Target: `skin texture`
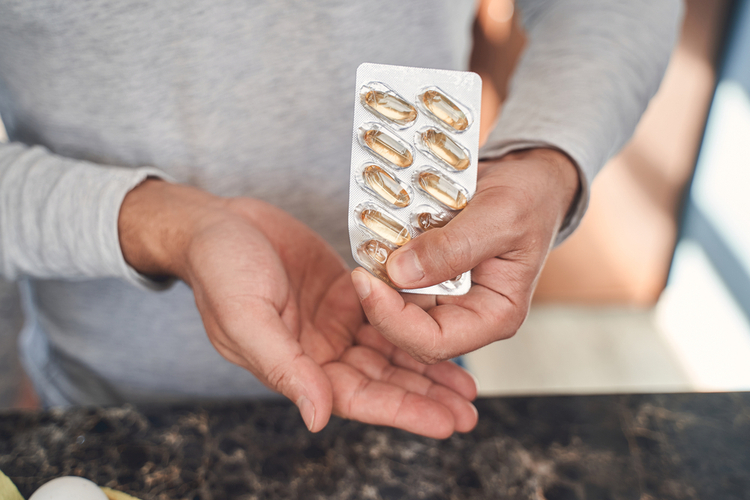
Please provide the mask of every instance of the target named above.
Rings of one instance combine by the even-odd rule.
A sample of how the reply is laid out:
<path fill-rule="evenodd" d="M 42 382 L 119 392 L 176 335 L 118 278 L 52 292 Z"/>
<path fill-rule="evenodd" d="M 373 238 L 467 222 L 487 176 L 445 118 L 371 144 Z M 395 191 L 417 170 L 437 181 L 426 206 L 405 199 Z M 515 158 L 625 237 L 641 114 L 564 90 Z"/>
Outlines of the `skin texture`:
<path fill-rule="evenodd" d="M 428 366 L 418 362 L 388 341 L 366 322 L 347 268 L 330 246 L 303 224 L 270 204 L 245 198 L 223 199 L 184 185 L 148 180 L 129 193 L 122 206 L 119 221 L 120 240 L 125 258 L 134 268 L 149 275 L 174 275 L 185 281 L 192 289 L 211 344 L 228 360 L 252 372 L 259 380 L 296 403 L 310 431 L 322 430 L 332 413 L 368 423 L 392 426 L 440 439 L 475 427 L 478 413 L 470 401 L 476 397 L 476 384 L 470 375 L 451 361 Z"/>
<path fill-rule="evenodd" d="M 467 208 L 444 228 L 430 231 L 393 254 L 387 265 L 392 279 L 404 287 L 420 287 L 438 283 L 473 268 L 474 288 L 464 297 L 433 297 L 402 295 L 359 268 L 350 275 L 345 264 L 326 242 L 299 221 L 265 202 L 243 198 L 223 199 L 190 187 L 149 179 L 126 195 L 119 217 L 120 242 L 126 262 L 144 274 L 177 276 L 191 286 L 210 341 L 226 359 L 249 370 L 261 381 L 296 403 L 309 429 L 315 433 L 324 427 L 332 414 L 368 423 L 393 426 L 438 439 L 474 428 L 478 414 L 470 401 L 476 397 L 476 383 L 467 372 L 445 359 L 513 335 L 525 317 L 536 280 L 557 231 L 578 188 L 577 170 L 563 154 L 549 150 L 535 150 L 510 155 L 481 167 L 477 193 Z M 404 257 L 419 256 L 418 279 L 404 280 Z"/>
<path fill-rule="evenodd" d="M 525 319 L 538 277 L 558 231 L 579 189 L 579 180 L 576 166 L 562 153 L 547 149 L 535 149 L 507 155 L 499 160 L 482 164 L 478 176 L 477 191 L 467 207 L 443 228 L 431 230 L 395 251 L 387 263 L 387 270 L 392 281 L 401 288 L 419 288 L 436 284 L 471 270 L 473 285 L 469 293 L 463 296 L 412 296 L 400 294 L 359 267 L 351 275 L 370 323 L 389 340 L 423 363 L 436 363 L 514 335 Z"/>

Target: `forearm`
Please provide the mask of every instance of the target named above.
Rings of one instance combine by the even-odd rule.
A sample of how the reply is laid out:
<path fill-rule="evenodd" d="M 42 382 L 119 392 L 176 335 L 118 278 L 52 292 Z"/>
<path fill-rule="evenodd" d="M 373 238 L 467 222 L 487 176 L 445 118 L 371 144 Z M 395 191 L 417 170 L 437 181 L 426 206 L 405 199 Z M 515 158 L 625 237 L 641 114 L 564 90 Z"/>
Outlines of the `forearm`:
<path fill-rule="evenodd" d="M 145 168 L 137 169 L 111 167 L 60 157 L 41 147 L 28 147 L 16 143 L 0 144 L 0 261 L 3 275 L 10 280 L 24 275 L 45 278 L 85 278 L 118 277 L 129 278 L 137 282 L 139 278 L 126 264 L 120 251 L 117 230 L 117 222 L 119 207 L 126 193 L 149 175 L 161 175 L 156 169 Z"/>
<path fill-rule="evenodd" d="M 618 0 L 526 0 L 518 2 L 529 36 L 529 43 L 512 81 L 509 97 L 504 105 L 500 119 L 480 153 L 481 158 L 497 157 L 514 150 L 535 147 L 552 147 L 566 153 L 581 170 L 581 195 L 576 207 L 576 216 L 561 236 L 570 234 L 585 210 L 591 181 L 607 160 L 619 150 L 630 137 L 649 100 L 657 90 L 668 61 L 679 27 L 681 4 L 676 0 L 622 2 Z"/>

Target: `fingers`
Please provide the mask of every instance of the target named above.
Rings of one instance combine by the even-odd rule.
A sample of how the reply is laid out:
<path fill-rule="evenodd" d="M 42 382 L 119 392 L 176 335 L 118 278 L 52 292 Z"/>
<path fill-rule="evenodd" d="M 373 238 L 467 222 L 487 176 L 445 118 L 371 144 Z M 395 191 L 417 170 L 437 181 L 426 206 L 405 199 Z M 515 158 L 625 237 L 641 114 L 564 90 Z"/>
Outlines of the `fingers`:
<path fill-rule="evenodd" d="M 441 297 L 438 306 L 426 311 L 411 303 L 406 303 L 398 292 L 363 270 L 358 268 L 351 275 L 361 299 L 361 303 L 371 325 L 377 329 L 386 339 L 404 350 L 419 362 L 433 364 L 471 351 L 495 341 L 513 335 L 524 319 L 529 304 L 525 301 L 515 303 L 505 295 L 482 284 L 475 284 L 467 295 L 456 297 Z M 504 263 L 499 259 L 492 259 L 489 265 L 498 265 Z M 487 279 L 494 286 L 498 286 L 493 279 Z M 484 263 L 479 267 L 481 279 Z M 361 286 L 366 281 L 366 286 Z"/>
<path fill-rule="evenodd" d="M 453 362 L 446 361 L 433 365 L 426 365 L 417 361 L 405 351 L 397 347 L 386 339 L 371 325 L 364 325 L 358 332 L 356 336 L 357 344 L 374 349 L 395 365 L 423 375 L 436 383 L 443 385 L 470 401 L 476 398 L 478 389 L 474 377 L 467 371 Z"/>
<path fill-rule="evenodd" d="M 341 361 L 327 363 L 323 368 L 330 378 L 333 390 L 333 412 L 345 418 L 355 419 L 370 424 L 391 426 L 433 438 L 447 438 L 455 431 L 467 432 L 475 427 L 478 417 L 475 407 L 466 399 L 446 387 L 436 384 L 425 377 L 409 370 L 394 366 L 382 355 L 371 349 L 363 347 L 355 347 L 347 351 Z"/>
<path fill-rule="evenodd" d="M 209 320 L 206 325 L 210 338 L 221 354 L 231 361 L 244 367 L 270 388 L 281 393 L 297 405 L 301 415 L 307 426 L 314 433 L 324 428 L 330 418 L 333 405 L 332 389 L 328 377 L 319 364 L 303 352 L 302 347 L 290 333 L 271 305 L 253 304 L 247 306 L 244 314 L 237 316 L 220 326 Z M 250 324 L 263 325 L 262 330 L 248 332 L 246 327 Z"/>
<path fill-rule="evenodd" d="M 447 438 L 454 432 L 455 426 L 453 415 L 445 406 L 426 396 L 411 392 L 394 385 L 370 379 L 350 365 L 338 361 L 323 366 L 331 380 L 334 394 L 333 407 L 334 412 L 342 417 L 376 425 L 384 425 L 399 428 L 417 434 L 439 439 Z"/>
<path fill-rule="evenodd" d="M 440 328 L 425 311 L 415 304 L 405 302 L 402 296 L 389 286 L 360 268 L 353 270 L 351 277 L 366 315 L 371 325 L 375 327 L 388 340 L 405 350 L 420 362 L 431 363 L 447 358 L 440 358 L 441 353 L 430 352 L 436 347 L 435 342 L 440 336 Z"/>
<path fill-rule="evenodd" d="M 467 398 L 419 373 L 393 364 L 385 357 L 379 353 L 369 348 L 359 346 L 348 349 L 340 361 L 354 367 L 368 378 L 380 382 L 391 384 L 413 393 L 428 397 L 448 408 L 453 416 L 455 430 L 459 432 L 468 432 L 476 425 L 477 413 L 475 408 Z"/>

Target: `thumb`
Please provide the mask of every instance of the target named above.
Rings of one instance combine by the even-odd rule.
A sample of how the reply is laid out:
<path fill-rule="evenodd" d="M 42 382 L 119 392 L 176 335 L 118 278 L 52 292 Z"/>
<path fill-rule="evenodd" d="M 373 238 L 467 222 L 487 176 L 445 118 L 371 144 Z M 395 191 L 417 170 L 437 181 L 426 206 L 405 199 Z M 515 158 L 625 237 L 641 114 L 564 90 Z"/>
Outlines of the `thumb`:
<path fill-rule="evenodd" d="M 456 277 L 473 268 L 483 261 L 502 253 L 502 249 L 498 248 L 501 230 L 497 220 L 493 220 L 493 213 L 497 213 L 491 201 L 477 195 L 467 207 L 444 227 L 430 230 L 414 239 L 393 253 L 387 261 L 387 272 L 394 284 L 403 289 L 421 288 L 434 285 Z"/>

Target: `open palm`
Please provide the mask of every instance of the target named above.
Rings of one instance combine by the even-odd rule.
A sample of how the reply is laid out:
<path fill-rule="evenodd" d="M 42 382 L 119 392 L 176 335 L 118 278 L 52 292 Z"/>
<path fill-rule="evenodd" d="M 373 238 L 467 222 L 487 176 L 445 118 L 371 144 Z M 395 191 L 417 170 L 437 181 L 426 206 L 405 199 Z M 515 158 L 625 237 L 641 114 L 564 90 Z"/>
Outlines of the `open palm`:
<path fill-rule="evenodd" d="M 210 341 L 225 358 L 249 370 L 269 387 L 282 393 L 297 404 L 306 423 L 313 432 L 326 426 L 331 413 L 369 423 L 393 426 L 432 437 L 445 437 L 456 431 L 468 431 L 476 425 L 477 413 L 470 401 L 476 396 L 476 386 L 471 376 L 453 363 L 445 362 L 428 366 L 418 362 L 386 340 L 366 321 L 345 264 L 326 242 L 299 221 L 271 205 L 251 199 L 233 199 L 226 202 L 226 216 L 213 220 L 193 235 L 188 254 L 188 268 L 182 277 L 191 285 Z"/>

